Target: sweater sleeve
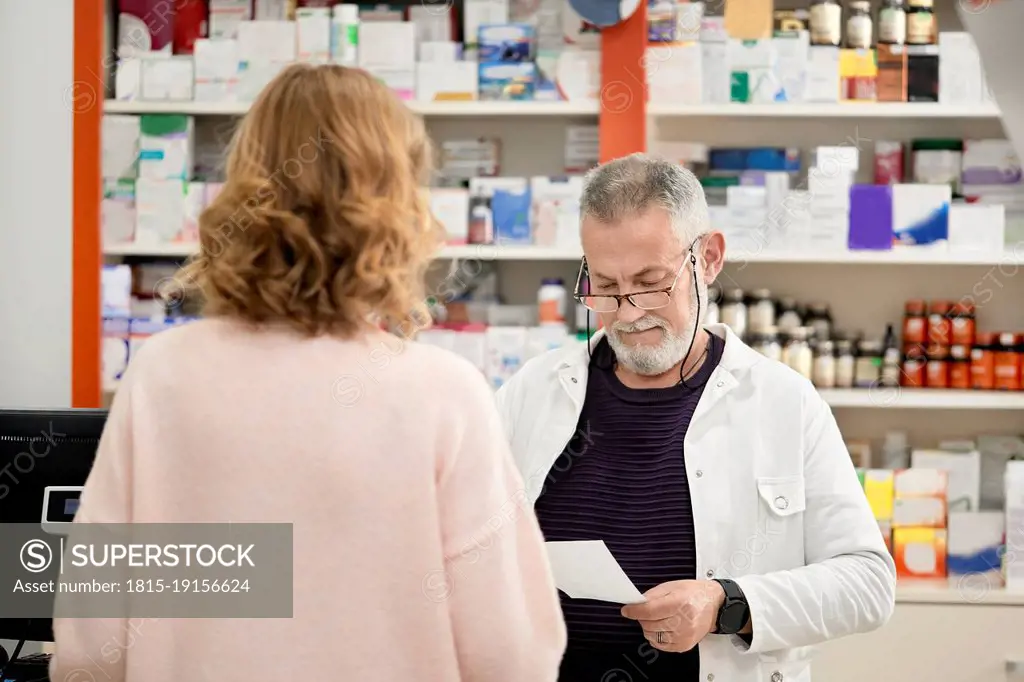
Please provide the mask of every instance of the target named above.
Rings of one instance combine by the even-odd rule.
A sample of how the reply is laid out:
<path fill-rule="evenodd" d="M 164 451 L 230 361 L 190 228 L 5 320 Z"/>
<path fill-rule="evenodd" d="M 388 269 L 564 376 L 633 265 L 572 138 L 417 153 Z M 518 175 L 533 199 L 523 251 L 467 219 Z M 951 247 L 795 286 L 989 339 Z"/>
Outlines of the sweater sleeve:
<path fill-rule="evenodd" d="M 76 534 L 74 527 L 83 524 L 126 524 L 131 522 L 132 476 L 132 453 L 131 374 L 129 370 L 113 401 L 96 454 L 94 464 L 87 479 L 67 542 L 68 548 L 74 544 Z M 50 663 L 50 679 L 68 682 L 87 682 L 93 680 L 121 682 L 125 679 L 125 657 L 133 626 L 127 618 L 68 618 L 54 617 L 53 622 L 55 652 Z M 62 600 L 76 600 L 76 595 L 57 594 L 54 611 L 60 613 Z M 125 598 L 112 595 L 104 595 L 104 599 Z"/>
<path fill-rule="evenodd" d="M 465 394 L 461 433 L 455 440 L 455 449 L 441 475 L 440 500 L 445 559 L 444 569 L 424 582 L 429 598 L 448 603 L 462 679 L 466 682 L 501 680 L 505 682 L 555 682 L 566 641 L 566 632 L 540 529 L 521 479 L 513 463 L 501 421 L 486 384 L 480 379 Z"/>

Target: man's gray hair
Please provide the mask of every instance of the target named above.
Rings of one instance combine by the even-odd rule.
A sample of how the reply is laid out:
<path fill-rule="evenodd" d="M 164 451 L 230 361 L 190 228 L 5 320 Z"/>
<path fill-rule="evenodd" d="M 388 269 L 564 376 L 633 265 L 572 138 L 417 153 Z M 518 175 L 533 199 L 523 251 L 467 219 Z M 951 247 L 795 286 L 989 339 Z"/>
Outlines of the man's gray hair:
<path fill-rule="evenodd" d="M 603 223 L 611 223 L 640 214 L 653 207 L 660 207 L 669 213 L 674 227 L 685 245 L 710 230 L 707 202 L 701 183 L 693 173 L 677 163 L 637 153 L 611 161 L 592 170 L 586 175 L 580 207 L 581 218 L 589 216 Z"/>

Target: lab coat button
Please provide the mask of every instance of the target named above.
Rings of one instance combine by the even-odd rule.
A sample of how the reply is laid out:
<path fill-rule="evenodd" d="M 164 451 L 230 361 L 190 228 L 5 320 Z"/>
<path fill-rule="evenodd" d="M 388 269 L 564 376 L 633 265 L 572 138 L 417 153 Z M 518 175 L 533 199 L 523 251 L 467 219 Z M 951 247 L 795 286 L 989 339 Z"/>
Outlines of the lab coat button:
<path fill-rule="evenodd" d="M 783 682 L 783 675 L 778 671 L 774 671 L 771 676 L 771 682 Z"/>
<path fill-rule="evenodd" d="M 774 503 L 775 507 L 780 510 L 784 510 L 788 508 L 788 499 L 784 497 L 780 496 L 774 499 Z"/>
<path fill-rule="evenodd" d="M 714 674 L 708 674 L 707 677 L 707 681 L 709 682 L 713 682 L 715 678 Z"/>
<path fill-rule="evenodd" d="M 702 475 L 702 470 L 697 470 L 695 473 L 695 474 L 697 478 L 701 478 L 703 474 Z"/>
<path fill-rule="evenodd" d="M 724 381 L 719 381 L 716 386 L 720 388 L 724 386 Z"/>
<path fill-rule="evenodd" d="M 710 579 L 714 577 L 714 572 L 713 570 L 709 570 L 706 572 L 706 576 L 709 580 Z"/>

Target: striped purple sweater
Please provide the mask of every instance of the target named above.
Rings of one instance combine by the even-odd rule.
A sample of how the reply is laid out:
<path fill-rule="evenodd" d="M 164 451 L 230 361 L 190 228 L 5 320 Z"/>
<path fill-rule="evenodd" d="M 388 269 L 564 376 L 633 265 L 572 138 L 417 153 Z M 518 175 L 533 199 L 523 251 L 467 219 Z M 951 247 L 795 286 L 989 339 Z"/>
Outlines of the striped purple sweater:
<path fill-rule="evenodd" d="M 705 384 L 721 357 L 725 342 L 712 334 L 707 358 L 697 374 L 682 385 L 666 389 L 642 390 L 626 388 L 613 373 L 610 347 L 603 340 L 595 350 L 591 364 L 586 396 L 576 435 L 550 471 L 535 509 L 546 541 L 603 540 L 641 593 L 667 581 L 695 578 L 695 547 L 693 518 L 683 450 L 684 437 Z M 682 654 L 670 654 L 650 649 L 638 624 L 620 616 L 620 605 L 560 595 L 569 639 L 560 682 L 598 682 L 615 668 L 646 682 L 696 680 L 699 673 L 697 650 Z"/>

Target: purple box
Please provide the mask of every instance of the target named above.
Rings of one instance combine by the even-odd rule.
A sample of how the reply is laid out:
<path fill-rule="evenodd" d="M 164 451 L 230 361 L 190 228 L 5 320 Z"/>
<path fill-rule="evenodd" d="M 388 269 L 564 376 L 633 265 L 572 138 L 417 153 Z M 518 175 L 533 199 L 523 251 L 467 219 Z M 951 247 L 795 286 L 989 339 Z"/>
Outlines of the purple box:
<path fill-rule="evenodd" d="M 850 223 L 848 246 L 849 250 L 891 250 L 893 246 L 893 203 L 891 185 L 853 185 L 850 191 Z"/>

